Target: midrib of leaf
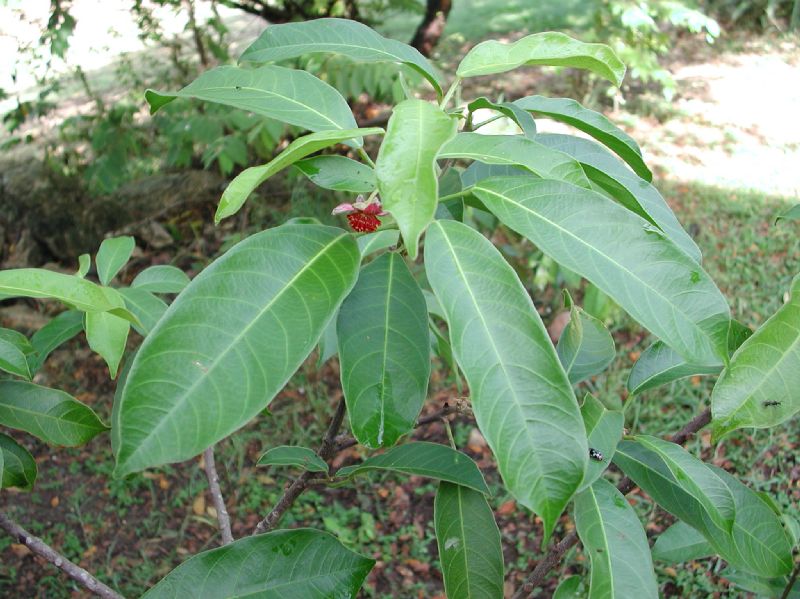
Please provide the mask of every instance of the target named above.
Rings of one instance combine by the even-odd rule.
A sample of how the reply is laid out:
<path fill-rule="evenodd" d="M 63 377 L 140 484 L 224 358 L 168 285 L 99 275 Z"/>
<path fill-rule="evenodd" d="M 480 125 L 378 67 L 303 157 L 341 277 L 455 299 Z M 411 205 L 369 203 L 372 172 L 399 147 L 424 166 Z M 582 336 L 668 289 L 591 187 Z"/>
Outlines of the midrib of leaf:
<path fill-rule="evenodd" d="M 459 527 L 461 534 L 461 539 L 463 550 L 464 571 L 468 592 L 470 592 L 472 587 L 470 572 L 467 556 L 468 547 L 466 541 L 466 535 L 464 525 L 464 518 L 462 496 L 461 488 L 458 486 L 456 490 L 457 494 L 459 520 Z"/>
<path fill-rule="evenodd" d="M 611 566 L 611 558 L 610 553 L 608 550 L 609 545 L 608 541 L 608 537 L 605 526 L 595 492 L 591 486 L 586 490 L 589 492 L 596 510 L 597 519 L 603 538 L 604 546 L 606 549 L 603 553 L 603 560 L 607 563 L 608 575 L 612 596 L 616 596 L 615 590 L 613 569 Z"/>
<path fill-rule="evenodd" d="M 684 316 L 693 329 L 700 332 L 703 336 L 711 341 L 711 346 L 714 347 L 713 339 L 701 328 L 697 324 L 693 319 L 668 298 L 614 259 L 575 235 L 567 229 L 539 214 L 527 207 L 500 193 L 481 187 L 479 182 L 475 187 L 479 187 L 481 191 L 494 195 L 499 198 L 524 210 L 532 215 L 539 220 L 547 223 L 562 233 L 567 235 L 590 250 L 595 254 L 618 267 L 630 276 L 630 278 L 640 282 L 645 287 L 652 291 L 655 295 L 666 301 L 674 310 Z"/>
<path fill-rule="evenodd" d="M 516 390 L 510 382 L 510 378 L 507 369 L 488 326 L 467 278 L 455 249 L 451 243 L 448 236 L 438 223 L 434 223 L 442 229 L 442 234 L 453 257 L 454 262 L 463 281 L 489 340 L 490 345 L 497 359 L 504 376 L 507 382 L 507 387 L 511 392 L 518 413 L 523 413 Z M 542 473 L 542 465 L 541 460 L 535 452 L 531 452 L 530 456 L 537 465 L 538 472 Z"/>
<path fill-rule="evenodd" d="M 18 412 L 32 416 L 36 419 L 42 419 L 54 421 L 59 431 L 64 434 L 61 425 L 66 419 L 50 415 L 49 411 L 47 412 L 36 412 L 20 407 L 7 404 L 0 402 L 0 409 L 4 408 L 11 412 Z M 73 420 L 67 420 L 67 422 L 73 426 L 87 429 L 88 433 L 97 429 Z M 88 409 L 88 406 L 83 406 Z"/>
<path fill-rule="evenodd" d="M 348 235 L 343 233 L 332 240 L 319 250 L 317 254 L 301 268 L 251 321 L 228 345 L 207 368 L 205 372 L 183 393 L 179 397 L 177 401 L 167 410 L 159 421 L 139 443 L 138 447 L 129 455 L 125 462 L 129 462 L 140 453 L 147 442 L 157 433 L 179 408 L 182 408 L 193 391 L 210 376 L 214 370 L 236 344 L 240 342 L 251 329 L 284 294 L 289 289 L 293 287 L 294 283 L 310 269 L 316 262 L 323 255 L 334 245 Z M 117 426 L 120 427 L 120 420 L 124 405 L 124 399 L 134 390 L 132 389 L 122 395 L 120 408 L 117 412 Z"/>

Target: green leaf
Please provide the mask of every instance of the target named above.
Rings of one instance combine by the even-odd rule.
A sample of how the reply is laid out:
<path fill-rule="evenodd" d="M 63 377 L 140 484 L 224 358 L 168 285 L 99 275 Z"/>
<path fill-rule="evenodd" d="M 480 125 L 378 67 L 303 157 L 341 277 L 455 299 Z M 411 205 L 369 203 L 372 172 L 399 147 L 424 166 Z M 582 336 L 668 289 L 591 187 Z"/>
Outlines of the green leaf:
<path fill-rule="evenodd" d="M 489 109 L 500 113 L 515 122 L 522 131 L 525 137 L 532 139 L 536 136 L 537 130 L 535 121 L 531 115 L 511 102 L 505 102 L 495 103 L 484 97 L 472 101 L 468 105 L 468 110 L 471 112 L 481 109 Z"/>
<path fill-rule="evenodd" d="M 578 534 L 591 560 L 591 574 L 589 599 L 612 598 L 626 599 L 631 597 L 658 598 L 658 588 L 645 532 L 635 512 L 621 493 L 610 482 L 598 478 L 591 487 L 575 497 L 575 521 Z"/>
<path fill-rule="evenodd" d="M 317 599 L 332 597 L 354 599 L 375 561 L 348 550 L 333 535 L 308 528 L 276 531 L 244 538 L 223 547 L 203 552 L 190 558 L 173 570 L 154 587 L 143 595 L 141 599 L 174 599 L 188 597 L 202 597 L 208 599 L 243 599 L 256 596 L 260 599 L 284 599 L 289 596 Z"/>
<path fill-rule="evenodd" d="M 414 48 L 401 42 L 383 37 L 368 26 L 353 20 L 324 18 L 297 23 L 270 25 L 243 53 L 240 60 L 258 63 L 280 61 L 309 54 L 332 53 L 343 55 L 356 62 L 393 62 L 405 64 L 418 72 L 429 81 L 436 91 L 441 96 L 442 90 L 435 70 L 425 57 Z"/>
<path fill-rule="evenodd" d="M 113 238 L 105 239 L 101 244 L 95 259 L 98 276 L 103 285 L 108 285 L 120 270 L 128 261 L 135 247 L 135 241 L 133 237 L 129 236 L 122 236 Z"/>
<path fill-rule="evenodd" d="M 531 96 L 519 99 L 514 102 L 518 107 L 569 125 L 591 136 L 612 150 L 629 165 L 638 176 L 648 182 L 652 180 L 652 174 L 643 159 L 641 151 L 637 143 L 602 114 L 584 107 L 574 100 L 566 98 L 549 98 L 541 96 Z"/>
<path fill-rule="evenodd" d="M 784 576 L 782 577 L 768 578 L 757 576 L 753 574 L 735 569 L 728 566 L 719 575 L 740 589 L 754 594 L 759 597 L 764 597 L 786 599 L 800 599 L 800 587 L 797 586 L 797 580 L 795 580 L 794 585 L 789 594 L 784 596 L 783 594 L 789 582 L 789 577 Z"/>
<path fill-rule="evenodd" d="M 652 550 L 652 559 L 673 564 L 704 558 L 714 554 L 715 550 L 702 534 L 684 522 L 678 521 L 658 536 Z"/>
<path fill-rule="evenodd" d="M 188 276 L 181 270 L 173 266 L 167 265 L 157 265 L 146 268 L 136 276 L 131 284 L 131 287 L 154 293 L 170 294 L 179 293 L 189 284 L 190 280 Z"/>
<path fill-rule="evenodd" d="M 472 192 L 506 225 L 527 237 L 560 264 L 586 278 L 611 297 L 636 320 L 659 337 L 689 361 L 703 365 L 717 365 L 726 360 L 730 314 L 726 300 L 702 268 L 649 223 L 603 195 L 562 182 L 539 180 L 529 177 L 505 177 L 480 181 Z"/>
<path fill-rule="evenodd" d="M 68 310 L 57 315 L 35 333 L 30 340 L 35 353 L 28 358 L 32 375 L 36 373 L 44 363 L 51 352 L 83 330 L 83 314 L 76 310 Z"/>
<path fill-rule="evenodd" d="M 258 233 L 235 245 L 192 281 L 146 338 L 134 360 L 124 388 L 114 406 L 112 440 L 117 461 L 116 476 L 122 476 L 152 466 L 189 459 L 236 430 L 264 409 L 318 342 L 323 331 L 354 284 L 360 257 L 353 237 L 339 229 L 317 225 L 286 225 Z"/>
<path fill-rule="evenodd" d="M 627 382 L 627 389 L 633 395 L 684 378 L 697 375 L 717 374 L 721 371 L 723 365 L 699 366 L 688 363 L 675 351 L 661 341 L 657 341 L 645 350 L 633 366 Z"/>
<path fill-rule="evenodd" d="M 294 466 L 310 472 L 317 472 L 328 473 L 328 466 L 322 458 L 309 448 L 297 446 L 278 446 L 268 450 L 258 459 L 257 466 Z"/>
<path fill-rule="evenodd" d="M 456 134 L 457 119 L 448 115 L 433 104 L 422 100 L 409 99 L 395 106 L 388 123 L 386 137 L 379 151 L 376 166 L 376 174 L 384 209 L 390 212 L 397 222 L 411 259 L 416 260 L 419 238 L 433 219 L 438 199 L 438 182 L 436 170 L 436 158 L 441 146 Z"/>
<path fill-rule="evenodd" d="M 372 253 L 389 248 L 397 245 L 399 238 L 399 231 L 395 229 L 385 229 L 361 235 L 357 237 L 357 242 L 362 258 Z"/>
<path fill-rule="evenodd" d="M 353 128 L 341 131 L 325 131 L 306 135 L 294 140 L 278 155 L 266 164 L 246 169 L 230 182 L 223 194 L 215 215 L 215 223 L 238 212 L 250 194 L 260 185 L 270 177 L 304 157 L 336 143 L 340 143 L 364 135 L 376 135 L 384 133 L 382 128 L 371 128 L 357 129 Z"/>
<path fill-rule="evenodd" d="M 400 437 L 413 429 L 426 396 L 431 367 L 426 299 L 400 254 L 384 253 L 362 269 L 357 283 L 340 308 L 337 323 L 338 348 L 342 387 L 346 401 L 350 424 L 355 438 L 368 448 L 391 447 Z"/>
<path fill-rule="evenodd" d="M 587 313 L 573 303 L 569 293 L 565 292 L 566 302 L 570 310 L 570 320 L 562 332 L 557 344 L 557 353 L 570 381 L 573 385 L 602 372 L 606 369 L 616 356 L 616 352 L 613 338 L 602 322 Z"/>
<path fill-rule="evenodd" d="M 26 353 L 31 353 L 33 349 L 27 338 L 22 334 L 10 329 L 0 329 L 0 370 L 31 380 L 32 374 Z"/>
<path fill-rule="evenodd" d="M 348 477 L 375 470 L 384 470 L 431 478 L 449 482 L 466 487 L 487 495 L 490 493 L 481 473 L 475 463 L 468 456 L 445 445 L 427 442 L 412 442 L 394 447 L 379 455 L 372 456 L 359 464 L 342 468 L 335 475 L 339 477 Z"/>
<path fill-rule="evenodd" d="M 475 230 L 456 221 L 436 221 L 430 228 L 426 241 L 425 263 L 428 279 L 447 317 L 454 355 L 469 384 L 472 406 L 480 429 L 494 453 L 505 484 L 519 502 L 542 517 L 546 540 L 569 500 L 582 481 L 588 457 L 588 448 L 582 419 L 570 384 L 532 301 L 513 270 L 489 241 Z"/>
<path fill-rule="evenodd" d="M 12 438 L 0 432 L 0 470 L 0 489 L 15 487 L 25 490 L 31 490 L 37 475 L 37 466 L 35 461 L 28 451 L 15 442 Z"/>
<path fill-rule="evenodd" d="M 117 370 L 126 346 L 127 339 L 131 324 L 129 321 L 109 312 L 86 312 L 84 326 L 87 340 L 91 349 L 102 357 L 107 362 L 111 379 L 116 378 Z M 125 301 L 120 293 L 115 289 L 107 288 L 107 291 L 113 294 L 115 304 L 126 312 Z M 136 318 L 137 327 L 141 325 Z"/>
<path fill-rule="evenodd" d="M 800 204 L 797 204 L 775 218 L 775 225 L 781 220 L 800 220 Z"/>
<path fill-rule="evenodd" d="M 192 98 L 234 107 L 312 131 L 343 130 L 355 129 L 357 125 L 347 102 L 337 90 L 307 72 L 269 65 L 254 69 L 244 69 L 233 66 L 220 66 L 201 73 L 192 83 L 177 92 L 160 93 L 153 90 L 146 90 L 145 97 L 153 114 L 161 107 L 177 98 Z"/>
<path fill-rule="evenodd" d="M 64 392 L 23 381 L 0 381 L 0 424 L 29 433 L 52 445 L 67 446 L 76 446 L 84 444 L 98 434 L 108 429 L 90 408 Z"/>
<path fill-rule="evenodd" d="M 713 437 L 718 439 L 733 430 L 744 427 L 767 428 L 784 422 L 800 411 L 800 333 L 800 274 L 792 282 L 790 299 L 745 341 L 734 354 L 729 365 L 716 382 L 711 399 Z"/>
<path fill-rule="evenodd" d="M 588 438 L 589 446 L 604 456 L 602 460 L 590 459 L 579 492 L 584 490 L 593 484 L 607 468 L 613 457 L 618 443 L 623 433 L 624 417 L 622 412 L 615 410 L 608 410 L 601 401 L 590 394 L 587 394 L 581 407 L 581 413 Z"/>
<path fill-rule="evenodd" d="M 457 75 L 462 78 L 501 73 L 526 65 L 542 65 L 568 67 L 588 70 L 620 87 L 625 73 L 625 66 L 611 49 L 607 45 L 584 43 L 558 32 L 544 32 L 527 36 L 511 44 L 491 40 L 482 42 L 473 47 L 462 60 L 457 69 Z"/>
<path fill-rule="evenodd" d="M 324 363 L 338 353 L 338 338 L 336 326 L 337 315 L 328 324 L 319 340 L 318 349 L 317 369 L 320 369 Z"/>
<path fill-rule="evenodd" d="M 167 304 L 161 299 L 150 292 L 145 290 L 140 287 L 135 287 L 118 289 L 122 296 L 128 309 L 137 317 L 140 323 L 133 326 L 142 336 L 146 336 L 152 330 L 168 308 Z"/>
<path fill-rule="evenodd" d="M 434 522 L 447 599 L 470 599 L 479 597 L 483 599 L 502 599 L 504 576 L 503 557 L 500 534 L 492 512 L 483 494 L 459 485 L 441 482 L 436 493 L 434 508 Z"/>
<path fill-rule="evenodd" d="M 696 261 L 700 263 L 702 259 L 701 251 L 689 234 L 684 230 L 670 207 L 655 187 L 629 170 L 625 165 L 602 146 L 594 141 L 573 136 L 558 134 L 540 134 L 535 140 L 544 145 L 572 156 L 581 163 L 587 176 L 607 193 L 627 208 L 660 228 L 665 234 L 670 239 Z"/>
<path fill-rule="evenodd" d="M 79 266 L 76 275 L 80 278 L 84 278 L 89 271 L 91 267 L 91 258 L 89 254 L 83 254 L 78 257 L 79 262 Z"/>
<path fill-rule="evenodd" d="M 560 180 L 584 187 L 589 188 L 589 182 L 580 164 L 567 154 L 546 147 L 532 140 L 519 136 L 497 135 L 484 135 L 477 133 L 459 133 L 442 147 L 438 158 L 467 158 L 489 164 L 521 166 L 542 178 Z"/>
<path fill-rule="evenodd" d="M 293 165 L 316 185 L 323 188 L 338 191 L 347 191 L 368 193 L 375 189 L 377 184 L 374 171 L 371 167 L 346 157 L 337 155 L 322 155 L 300 160 Z"/>
<path fill-rule="evenodd" d="M 560 582 L 551 599 L 583 599 L 585 596 L 581 589 L 583 580 L 581 576 L 573 575 L 568 577 Z"/>

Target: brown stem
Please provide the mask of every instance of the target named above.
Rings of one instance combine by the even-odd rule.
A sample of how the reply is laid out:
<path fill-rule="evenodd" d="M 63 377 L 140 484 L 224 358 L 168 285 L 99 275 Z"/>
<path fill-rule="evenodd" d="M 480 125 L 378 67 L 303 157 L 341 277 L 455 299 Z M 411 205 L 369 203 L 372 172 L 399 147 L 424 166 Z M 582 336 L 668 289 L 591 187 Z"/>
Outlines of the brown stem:
<path fill-rule="evenodd" d="M 800 562 L 798 562 L 795 567 L 791 576 L 782 594 L 780 599 L 788 599 L 793 588 L 798 579 L 798 575 L 800 575 Z"/>
<path fill-rule="evenodd" d="M 573 531 L 550 549 L 543 559 L 539 561 L 531 574 L 513 596 L 512 599 L 523 599 L 530 596 L 534 589 L 540 585 L 548 573 L 561 559 L 566 552 L 578 542 L 578 534 Z M 690 421 L 678 432 L 669 439 L 672 443 L 683 444 L 693 435 L 709 423 L 711 419 L 710 409 L 706 409 Z M 626 494 L 635 488 L 635 483 L 627 476 L 620 481 L 617 488 L 621 493 Z"/>
<path fill-rule="evenodd" d="M 202 36 L 196 20 L 195 11 L 194 0 L 184 0 L 187 7 L 190 29 L 191 29 L 197 52 L 201 63 L 204 68 L 208 68 L 209 64 L 208 56 Z"/>
<path fill-rule="evenodd" d="M 447 18 L 452 8 L 452 0 L 427 0 L 425 14 L 412 39 L 409 44 L 415 48 L 426 57 L 430 56 L 434 48 L 444 31 Z"/>
<path fill-rule="evenodd" d="M 226 507 L 219 483 L 219 479 L 215 463 L 214 450 L 213 445 L 204 451 L 203 455 L 204 461 L 204 468 L 209 485 L 209 489 L 216 512 L 222 539 L 222 544 L 226 545 L 233 542 L 230 517 Z"/>
<path fill-rule="evenodd" d="M 64 572 L 71 578 L 93 593 L 105 599 L 123 599 L 125 598 L 101 582 L 87 571 L 71 561 L 48 545 L 41 539 L 34 536 L 8 517 L 5 513 L 0 512 L 0 527 L 13 537 L 23 544 L 35 554 L 45 559 Z"/>

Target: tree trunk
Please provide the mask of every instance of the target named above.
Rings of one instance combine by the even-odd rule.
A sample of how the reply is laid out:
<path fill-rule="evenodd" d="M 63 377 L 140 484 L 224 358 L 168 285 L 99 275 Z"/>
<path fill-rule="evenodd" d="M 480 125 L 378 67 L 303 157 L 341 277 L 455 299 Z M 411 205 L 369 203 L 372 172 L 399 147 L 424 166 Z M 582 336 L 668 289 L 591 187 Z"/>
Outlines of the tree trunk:
<path fill-rule="evenodd" d="M 410 43 L 414 47 L 420 51 L 420 53 L 427 57 L 431 54 L 443 33 L 446 23 L 447 18 L 452 8 L 452 0 L 427 0 L 426 11 L 422 21 Z"/>

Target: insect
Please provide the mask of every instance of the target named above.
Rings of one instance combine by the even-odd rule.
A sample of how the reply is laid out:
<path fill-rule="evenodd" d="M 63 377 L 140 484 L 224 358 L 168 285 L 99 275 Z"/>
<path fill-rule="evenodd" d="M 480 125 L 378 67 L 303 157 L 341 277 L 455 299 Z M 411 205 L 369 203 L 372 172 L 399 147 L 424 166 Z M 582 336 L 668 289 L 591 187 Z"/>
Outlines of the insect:
<path fill-rule="evenodd" d="M 604 460 L 604 456 L 601 452 L 596 449 L 592 448 L 589 448 L 589 456 L 591 459 L 599 462 Z"/>
<path fill-rule="evenodd" d="M 782 402 L 778 401 L 765 401 L 761 404 L 765 407 L 771 407 L 780 406 Z"/>
<path fill-rule="evenodd" d="M 345 214 L 352 229 L 357 232 L 374 232 L 381 224 L 379 217 L 387 214 L 382 208 L 380 201 L 377 198 L 370 202 L 365 201 L 363 196 L 359 195 L 353 203 L 344 203 L 336 206 L 332 212 L 333 215 L 341 214 Z"/>

